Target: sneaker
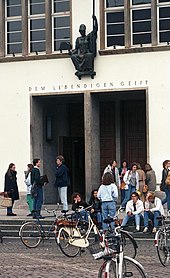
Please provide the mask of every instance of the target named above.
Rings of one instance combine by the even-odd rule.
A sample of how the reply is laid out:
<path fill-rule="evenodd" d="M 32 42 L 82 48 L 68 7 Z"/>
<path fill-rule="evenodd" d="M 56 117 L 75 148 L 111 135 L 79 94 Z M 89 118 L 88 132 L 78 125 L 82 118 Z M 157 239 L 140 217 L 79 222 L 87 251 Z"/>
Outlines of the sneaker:
<path fill-rule="evenodd" d="M 140 232 L 140 230 L 138 229 L 136 229 L 132 232 L 135 233 Z"/>
<path fill-rule="evenodd" d="M 156 233 L 157 231 L 156 227 L 155 226 L 152 230 L 152 233 Z"/>
<path fill-rule="evenodd" d="M 28 217 L 32 216 L 32 213 L 30 213 L 26 216 Z"/>
<path fill-rule="evenodd" d="M 120 212 L 124 212 L 125 211 L 125 207 L 120 207 Z"/>
<path fill-rule="evenodd" d="M 143 231 L 143 233 L 147 233 L 148 231 L 148 227 L 145 227 Z"/>

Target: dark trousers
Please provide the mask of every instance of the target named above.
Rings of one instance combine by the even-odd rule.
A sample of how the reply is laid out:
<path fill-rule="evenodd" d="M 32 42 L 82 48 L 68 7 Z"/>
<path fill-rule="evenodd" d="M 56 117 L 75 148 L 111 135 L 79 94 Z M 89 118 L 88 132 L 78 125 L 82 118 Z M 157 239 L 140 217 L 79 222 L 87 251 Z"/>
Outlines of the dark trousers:
<path fill-rule="evenodd" d="M 14 200 L 12 198 L 12 206 L 11 207 L 7 207 L 7 214 L 8 214 L 12 213 L 13 203 L 14 205 Z"/>
<path fill-rule="evenodd" d="M 34 210 L 36 215 L 40 215 L 41 207 L 42 209 L 43 199 L 43 188 L 41 187 L 37 187 L 37 195 L 38 196 L 34 197 L 33 204 L 33 212 Z"/>

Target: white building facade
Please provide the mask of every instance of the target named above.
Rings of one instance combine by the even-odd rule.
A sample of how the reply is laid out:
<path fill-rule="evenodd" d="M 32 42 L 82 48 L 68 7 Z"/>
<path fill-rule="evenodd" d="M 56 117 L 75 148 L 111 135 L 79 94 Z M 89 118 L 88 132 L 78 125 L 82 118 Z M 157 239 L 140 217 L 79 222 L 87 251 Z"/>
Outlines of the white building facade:
<path fill-rule="evenodd" d="M 54 187 L 55 177 L 55 159 L 57 154 L 63 154 L 70 169 L 71 185 L 69 195 L 74 191 L 78 191 L 88 198 L 92 189 L 99 187 L 102 170 L 111 159 L 117 159 L 119 165 L 124 157 L 131 163 L 135 161 L 140 162 L 143 167 L 146 162 L 150 163 L 156 173 L 158 184 L 161 180 L 162 162 L 169 157 L 169 151 L 170 133 L 169 129 L 170 85 L 169 79 L 170 63 L 170 1 L 158 0 L 126 0 L 122 1 L 106 0 L 10 0 L 0 0 L 0 87 L 1 91 L 0 128 L 1 132 L 0 143 L 1 148 L 0 167 L 1 192 L 3 191 L 4 175 L 10 162 L 16 163 L 19 190 L 25 194 L 24 174 L 27 164 L 37 157 L 42 161 L 41 171 L 49 176 L 49 184 L 45 189 L 45 203 L 55 203 L 57 199 L 57 194 Z M 79 24 L 85 24 L 87 33 L 92 32 L 92 23 L 93 5 L 95 5 L 95 12 L 98 22 L 97 55 L 94 61 L 94 68 L 96 75 L 93 80 L 90 76 L 82 76 L 81 81 L 76 77 L 74 67 L 67 50 L 59 50 L 61 42 L 70 42 L 74 47 L 76 39 L 79 35 Z"/>

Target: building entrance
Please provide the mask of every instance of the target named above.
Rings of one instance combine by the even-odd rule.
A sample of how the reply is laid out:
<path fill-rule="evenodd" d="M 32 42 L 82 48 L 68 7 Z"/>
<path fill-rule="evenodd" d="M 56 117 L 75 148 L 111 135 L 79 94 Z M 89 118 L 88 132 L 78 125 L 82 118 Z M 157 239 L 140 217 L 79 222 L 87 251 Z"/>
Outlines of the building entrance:
<path fill-rule="evenodd" d="M 71 180 L 71 185 L 68 190 L 68 198 L 70 203 L 72 193 L 76 191 L 81 193 L 88 200 L 91 190 L 100 185 L 102 173 L 107 164 L 112 160 L 116 159 L 119 165 L 122 159 L 126 159 L 129 163 L 136 162 L 140 162 L 142 166 L 147 162 L 146 125 L 146 100 L 145 91 L 132 91 L 130 92 L 120 92 L 88 93 L 74 95 L 50 96 L 32 97 L 32 118 L 37 121 L 32 120 L 31 129 L 32 157 L 40 157 L 43 163 L 43 172 L 47 174 L 49 178 L 49 185 L 44 189 L 45 195 L 45 203 L 56 203 L 58 200 L 58 195 L 55 186 L 55 172 L 56 166 L 55 161 L 56 155 L 61 154 L 65 157 L 66 165 L 68 166 Z M 51 131 L 49 135 L 47 131 Z"/>

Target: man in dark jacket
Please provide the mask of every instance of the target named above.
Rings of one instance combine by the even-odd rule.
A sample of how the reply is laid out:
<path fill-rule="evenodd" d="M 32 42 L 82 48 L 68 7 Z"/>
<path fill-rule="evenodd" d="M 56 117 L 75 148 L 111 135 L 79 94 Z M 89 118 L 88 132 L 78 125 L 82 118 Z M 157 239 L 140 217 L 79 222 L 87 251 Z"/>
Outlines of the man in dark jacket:
<path fill-rule="evenodd" d="M 64 157 L 60 155 L 56 157 L 57 168 L 56 171 L 56 180 L 55 184 L 58 189 L 58 191 L 60 198 L 61 202 L 63 205 L 63 210 L 68 210 L 67 193 L 67 188 L 70 182 L 68 174 L 68 168 L 63 164 L 64 160 Z"/>
<path fill-rule="evenodd" d="M 39 168 L 41 163 L 40 161 L 41 160 L 36 158 L 36 159 L 33 160 L 33 163 L 34 167 L 31 172 L 31 179 L 32 189 L 35 189 L 33 190 L 32 191 L 32 196 L 34 200 L 33 203 L 33 218 L 43 218 L 40 213 L 41 211 L 42 206 L 43 202 L 43 192 L 42 183 L 40 177 L 40 172 Z"/>

